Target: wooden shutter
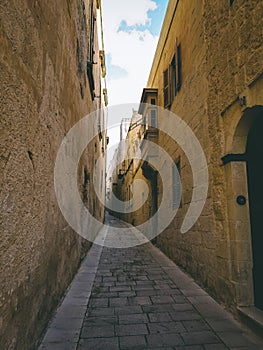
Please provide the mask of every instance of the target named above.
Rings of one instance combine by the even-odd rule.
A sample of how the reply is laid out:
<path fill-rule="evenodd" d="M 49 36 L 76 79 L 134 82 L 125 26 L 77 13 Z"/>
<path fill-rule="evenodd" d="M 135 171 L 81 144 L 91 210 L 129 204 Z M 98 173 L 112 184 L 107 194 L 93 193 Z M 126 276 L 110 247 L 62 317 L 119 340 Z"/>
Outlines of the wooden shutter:
<path fill-rule="evenodd" d="M 181 87 L 181 44 L 176 43 L 176 91 L 179 91 Z"/>
<path fill-rule="evenodd" d="M 182 206 L 181 197 L 181 190 L 180 171 L 181 173 L 180 165 L 180 161 L 178 161 L 175 165 L 174 163 L 172 169 L 172 173 L 173 195 L 172 202 L 173 208 Z"/>
<path fill-rule="evenodd" d="M 163 73 L 163 85 L 164 103 L 164 107 L 166 108 L 170 106 L 170 85 L 169 68 L 167 68 Z"/>

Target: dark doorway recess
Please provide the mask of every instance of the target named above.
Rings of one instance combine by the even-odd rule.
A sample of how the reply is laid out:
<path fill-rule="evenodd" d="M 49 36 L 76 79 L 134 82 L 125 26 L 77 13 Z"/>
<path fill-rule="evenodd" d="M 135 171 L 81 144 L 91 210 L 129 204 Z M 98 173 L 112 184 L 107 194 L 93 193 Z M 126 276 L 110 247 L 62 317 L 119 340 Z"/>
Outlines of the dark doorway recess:
<path fill-rule="evenodd" d="M 255 306 L 263 311 L 263 109 L 261 109 L 260 113 L 254 121 L 249 131 L 247 143 L 247 163 L 248 183 L 249 195 L 250 217 L 252 237 L 253 261 L 254 296 L 255 300 Z"/>

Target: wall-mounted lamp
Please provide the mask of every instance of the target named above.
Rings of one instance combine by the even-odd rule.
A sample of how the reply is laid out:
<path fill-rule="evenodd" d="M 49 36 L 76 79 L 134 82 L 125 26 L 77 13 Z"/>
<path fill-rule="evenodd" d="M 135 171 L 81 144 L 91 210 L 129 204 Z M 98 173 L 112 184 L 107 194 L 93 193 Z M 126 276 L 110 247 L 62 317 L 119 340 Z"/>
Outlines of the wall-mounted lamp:
<path fill-rule="evenodd" d="M 125 171 L 121 169 L 119 169 L 118 179 L 121 179 L 119 180 L 123 179 L 123 178 L 125 175 Z"/>
<path fill-rule="evenodd" d="M 241 107 L 246 106 L 247 102 L 246 104 L 246 96 L 240 96 L 239 99 L 239 103 Z"/>

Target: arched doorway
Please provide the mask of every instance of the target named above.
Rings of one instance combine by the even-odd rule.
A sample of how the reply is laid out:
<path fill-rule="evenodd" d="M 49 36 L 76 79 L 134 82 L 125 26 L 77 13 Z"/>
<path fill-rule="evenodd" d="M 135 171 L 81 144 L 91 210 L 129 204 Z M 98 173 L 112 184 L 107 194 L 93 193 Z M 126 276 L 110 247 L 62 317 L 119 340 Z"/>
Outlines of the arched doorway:
<path fill-rule="evenodd" d="M 251 126 L 248 134 L 246 154 L 247 158 L 248 193 L 249 195 L 250 219 L 252 239 L 253 261 L 254 298 L 255 306 L 263 311 L 263 110 L 261 107 L 260 111 Z"/>

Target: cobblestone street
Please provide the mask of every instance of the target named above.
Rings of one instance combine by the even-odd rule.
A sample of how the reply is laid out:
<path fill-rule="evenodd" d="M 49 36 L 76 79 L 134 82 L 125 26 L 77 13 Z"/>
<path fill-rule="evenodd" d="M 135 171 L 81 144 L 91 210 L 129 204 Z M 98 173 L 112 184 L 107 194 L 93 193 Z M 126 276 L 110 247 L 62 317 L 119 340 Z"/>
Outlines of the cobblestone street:
<path fill-rule="evenodd" d="M 188 276 L 154 246 L 149 243 L 141 246 L 125 249 L 111 249 L 94 245 L 83 263 L 64 300 L 58 309 L 39 349 L 61 349 L 65 350 L 74 349 L 108 350 L 119 349 L 187 349 L 191 350 L 256 349 L 263 349 L 262 343 L 257 339 L 245 328 L 234 319 Z M 112 222 L 125 230 L 126 223 L 111 219 Z"/>

